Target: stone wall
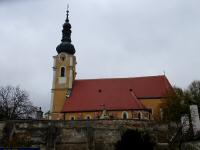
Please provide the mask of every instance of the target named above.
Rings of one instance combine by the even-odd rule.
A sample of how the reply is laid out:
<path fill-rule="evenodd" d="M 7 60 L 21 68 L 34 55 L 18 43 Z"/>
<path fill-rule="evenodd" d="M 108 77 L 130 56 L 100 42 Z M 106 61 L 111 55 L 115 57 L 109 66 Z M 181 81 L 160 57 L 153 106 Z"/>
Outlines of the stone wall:
<path fill-rule="evenodd" d="M 166 142 L 167 136 L 167 125 L 162 125 L 156 124 L 152 122 L 131 120 L 99 120 L 67 121 L 60 121 L 38 120 L 17 120 L 13 121 L 0 121 L 0 145 L 3 146 L 7 142 L 16 140 L 22 145 L 35 147 L 39 147 L 43 150 L 96 150 L 115 150 L 115 143 L 121 139 L 121 135 L 125 132 L 126 129 L 144 129 L 149 130 L 152 135 L 157 139 L 157 142 Z M 14 142 L 15 146 L 17 144 Z"/>

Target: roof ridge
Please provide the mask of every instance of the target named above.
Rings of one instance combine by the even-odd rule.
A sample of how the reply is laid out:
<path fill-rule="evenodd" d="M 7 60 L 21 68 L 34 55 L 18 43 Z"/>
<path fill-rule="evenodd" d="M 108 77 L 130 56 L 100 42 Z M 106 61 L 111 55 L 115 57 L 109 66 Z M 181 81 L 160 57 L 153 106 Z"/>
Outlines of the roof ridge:
<path fill-rule="evenodd" d="M 163 77 L 166 75 L 150 75 L 148 76 L 143 76 L 129 77 L 118 77 L 114 78 L 116 77 L 112 78 L 105 78 L 107 77 L 103 78 L 99 78 L 87 79 L 77 79 L 74 81 L 81 81 L 94 80 L 111 80 L 124 79 L 130 79 L 143 78 L 159 77 Z"/>

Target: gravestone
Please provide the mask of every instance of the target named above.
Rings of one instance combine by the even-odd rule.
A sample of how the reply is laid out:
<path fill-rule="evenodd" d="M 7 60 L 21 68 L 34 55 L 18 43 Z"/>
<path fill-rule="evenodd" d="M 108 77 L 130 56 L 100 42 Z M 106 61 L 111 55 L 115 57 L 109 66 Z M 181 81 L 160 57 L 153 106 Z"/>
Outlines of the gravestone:
<path fill-rule="evenodd" d="M 198 135 L 200 132 L 200 121 L 199 116 L 198 109 L 197 105 L 190 105 L 191 120 L 192 124 L 193 132 L 194 136 Z"/>

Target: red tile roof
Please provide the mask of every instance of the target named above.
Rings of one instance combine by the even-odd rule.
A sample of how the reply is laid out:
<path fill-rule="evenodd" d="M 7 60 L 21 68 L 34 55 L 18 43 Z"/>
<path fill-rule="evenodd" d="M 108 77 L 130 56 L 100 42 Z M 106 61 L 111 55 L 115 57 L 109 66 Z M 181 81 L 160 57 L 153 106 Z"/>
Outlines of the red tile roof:
<path fill-rule="evenodd" d="M 142 109 L 146 109 L 138 99 L 153 98 L 159 98 L 163 97 L 167 90 L 171 89 L 171 85 L 165 76 L 161 76 L 150 76 L 146 77 L 126 78 L 122 78 L 100 79 L 76 80 L 75 80 L 73 89 L 71 97 L 66 100 L 63 108 L 63 112 L 72 112 L 103 110 L 104 106 L 107 110 L 119 110 Z"/>

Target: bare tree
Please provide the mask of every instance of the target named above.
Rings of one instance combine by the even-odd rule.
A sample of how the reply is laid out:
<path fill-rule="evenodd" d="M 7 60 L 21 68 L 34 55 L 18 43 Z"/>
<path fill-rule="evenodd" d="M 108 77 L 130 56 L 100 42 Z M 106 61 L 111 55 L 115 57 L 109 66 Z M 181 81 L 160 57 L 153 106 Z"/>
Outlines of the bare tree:
<path fill-rule="evenodd" d="M 0 87 L 0 119 L 25 119 L 32 118 L 36 109 L 32 104 L 30 100 L 29 101 L 29 96 L 27 92 L 23 90 L 20 89 L 20 87 L 7 86 L 5 87 Z"/>

